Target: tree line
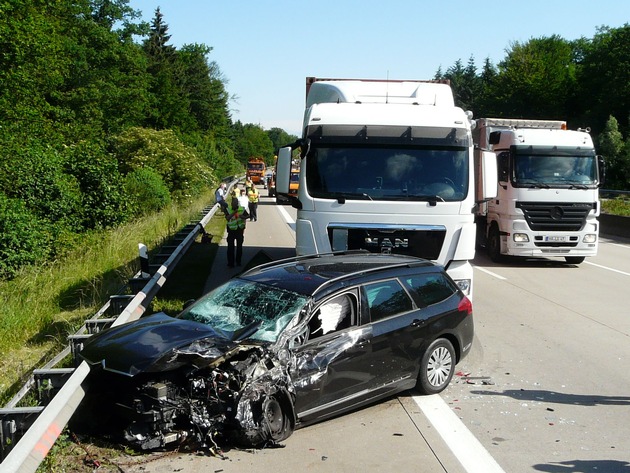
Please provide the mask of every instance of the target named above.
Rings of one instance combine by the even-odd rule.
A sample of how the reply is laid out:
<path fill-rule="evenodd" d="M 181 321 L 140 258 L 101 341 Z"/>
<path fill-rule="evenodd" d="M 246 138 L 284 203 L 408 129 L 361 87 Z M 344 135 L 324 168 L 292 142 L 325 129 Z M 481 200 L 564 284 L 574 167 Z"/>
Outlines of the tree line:
<path fill-rule="evenodd" d="M 3 0 L 0 4 L 0 278 L 11 278 L 23 267 L 56 259 L 85 233 L 113 228 L 174 203 L 183 203 L 215 186 L 221 178 L 242 172 L 249 156 L 261 156 L 271 164 L 275 149 L 295 139 L 280 128 L 265 130 L 258 125 L 232 120 L 226 80 L 217 63 L 211 60 L 212 47 L 202 44 L 171 45 L 167 22 L 158 7 L 150 23 L 140 21 L 140 13 L 129 7 L 128 0 Z M 503 60 L 495 66 L 487 59 L 479 72 L 472 57 L 465 67 L 459 60 L 445 71 L 437 70 L 435 79 L 450 78 L 458 106 L 475 111 L 475 117 L 566 119 L 570 127 L 591 126 L 600 152 L 608 159 L 609 187 L 625 189 L 630 175 L 630 26 L 600 29 L 593 39 L 567 41 L 557 36 L 512 44 Z"/>

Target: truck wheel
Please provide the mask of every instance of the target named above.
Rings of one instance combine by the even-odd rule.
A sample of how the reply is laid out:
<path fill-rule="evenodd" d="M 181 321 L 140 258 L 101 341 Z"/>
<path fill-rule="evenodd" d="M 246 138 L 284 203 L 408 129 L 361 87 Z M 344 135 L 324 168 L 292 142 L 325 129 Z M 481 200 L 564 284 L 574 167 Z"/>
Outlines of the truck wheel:
<path fill-rule="evenodd" d="M 450 341 L 444 338 L 441 338 L 434 341 L 428 348 L 422 358 L 416 386 L 417 390 L 424 394 L 436 394 L 442 392 L 449 384 L 453 376 L 455 368 L 455 351 Z"/>
<path fill-rule="evenodd" d="M 502 258 L 501 251 L 501 238 L 499 230 L 496 225 L 492 225 L 489 231 L 486 245 L 488 254 L 491 260 L 496 263 L 501 262 Z"/>
<path fill-rule="evenodd" d="M 577 264 L 575 265 L 582 263 L 585 259 L 585 257 L 578 257 L 572 256 L 574 257 L 568 256 L 566 257 L 565 258 L 566 262 L 570 264 Z"/>

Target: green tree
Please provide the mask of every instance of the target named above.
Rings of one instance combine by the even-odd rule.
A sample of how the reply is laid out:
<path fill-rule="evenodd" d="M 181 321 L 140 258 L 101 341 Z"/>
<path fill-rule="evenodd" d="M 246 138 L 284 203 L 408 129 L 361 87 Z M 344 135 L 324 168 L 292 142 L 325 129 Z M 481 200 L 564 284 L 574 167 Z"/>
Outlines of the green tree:
<path fill-rule="evenodd" d="M 185 131 L 196 129 L 194 117 L 189 113 L 190 107 L 190 99 L 185 93 L 182 83 L 184 79 L 184 69 L 178 57 L 178 52 L 174 46 L 167 44 L 171 37 L 168 33 L 168 26 L 164 21 L 163 15 L 158 6 L 151 24 L 149 37 L 144 41 L 143 48 L 149 60 L 148 71 L 152 77 L 149 89 L 151 95 L 149 116 L 147 122 L 147 126 L 158 129 L 175 129 Z"/>
<path fill-rule="evenodd" d="M 578 57 L 581 61 L 578 66 L 579 92 L 577 103 L 580 107 L 578 111 L 580 117 L 597 132 L 603 129 L 611 114 L 621 120 L 619 125 L 623 134 L 628 136 L 630 129 L 630 124 L 628 120 L 630 116 L 630 25 L 626 23 L 623 27 L 615 28 L 601 27 L 591 41 L 582 40 L 579 44 L 581 49 Z"/>
<path fill-rule="evenodd" d="M 288 134 L 285 130 L 275 127 L 265 131 L 272 143 L 274 151 L 274 154 L 277 153 L 277 150 L 286 145 L 295 142 L 298 138 L 297 136 Z"/>
<path fill-rule="evenodd" d="M 480 97 L 482 89 L 481 79 L 477 76 L 475 62 L 472 56 L 465 68 L 460 60 L 457 60 L 454 65 L 448 68 L 443 75 L 439 70 L 436 74 L 436 78 L 449 80 L 452 88 L 456 105 L 465 110 L 474 110 Z"/>
<path fill-rule="evenodd" d="M 238 161 L 245 165 L 250 157 L 262 157 L 267 162 L 272 162 L 274 151 L 274 147 L 272 142 L 261 126 L 253 124 L 247 124 L 243 125 L 239 120 L 234 125 L 235 146 L 236 148 L 235 154 Z"/>
<path fill-rule="evenodd" d="M 183 72 L 181 83 L 182 89 L 190 104 L 190 112 L 196 121 L 196 129 L 212 133 L 215 137 L 224 138 L 230 135 L 230 118 L 228 105 L 229 97 L 226 91 L 218 65 L 213 62 L 209 62 L 207 57 L 213 48 L 200 44 L 184 45 L 177 55 Z"/>
<path fill-rule="evenodd" d="M 628 163 L 628 147 L 624 142 L 622 134 L 619 130 L 618 122 L 615 117 L 610 116 L 603 131 L 599 136 L 597 141 L 599 153 L 603 155 L 606 161 L 606 169 L 607 177 L 606 188 L 625 189 L 628 184 L 630 176 L 628 172 L 630 169 L 630 163 Z"/>
<path fill-rule="evenodd" d="M 502 116 L 514 118 L 567 119 L 568 107 L 576 87 L 576 67 L 573 60 L 574 54 L 572 44 L 556 35 L 533 39 L 523 44 L 516 42 L 512 44 L 506 58 L 498 64 L 498 74 L 494 77 L 488 93 L 493 97 L 493 103 L 488 106 Z"/>

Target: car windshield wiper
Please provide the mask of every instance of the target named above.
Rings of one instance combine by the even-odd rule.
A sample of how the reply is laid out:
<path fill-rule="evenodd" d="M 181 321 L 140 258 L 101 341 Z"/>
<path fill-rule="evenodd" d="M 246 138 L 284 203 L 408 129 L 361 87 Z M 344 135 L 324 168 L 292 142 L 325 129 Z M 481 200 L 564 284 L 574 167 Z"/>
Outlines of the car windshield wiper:
<path fill-rule="evenodd" d="M 569 189 L 588 189 L 588 186 L 584 184 L 571 183 L 569 186 Z"/>

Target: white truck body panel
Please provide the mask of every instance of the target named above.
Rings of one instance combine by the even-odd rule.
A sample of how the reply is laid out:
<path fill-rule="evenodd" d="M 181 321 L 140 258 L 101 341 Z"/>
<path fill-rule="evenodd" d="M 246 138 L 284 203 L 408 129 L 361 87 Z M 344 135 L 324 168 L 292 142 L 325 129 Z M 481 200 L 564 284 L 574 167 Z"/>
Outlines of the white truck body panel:
<path fill-rule="evenodd" d="M 499 162 L 497 197 L 479 208 L 480 225 L 484 225 L 489 252 L 496 260 L 499 254 L 526 257 L 563 257 L 569 262 L 579 263 L 585 257 L 596 255 L 598 247 L 598 217 L 600 211 L 598 189 L 597 159 L 591 136 L 585 131 L 565 130 L 565 122 L 560 121 L 493 119 L 478 119 L 474 137 L 479 146 L 494 151 Z M 498 228 L 499 243 L 491 241 L 497 236 L 492 227 Z M 500 138 L 489 139 L 492 132 L 500 132 Z"/>

